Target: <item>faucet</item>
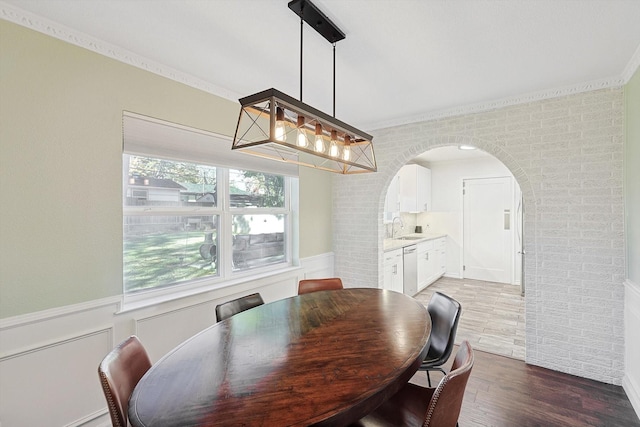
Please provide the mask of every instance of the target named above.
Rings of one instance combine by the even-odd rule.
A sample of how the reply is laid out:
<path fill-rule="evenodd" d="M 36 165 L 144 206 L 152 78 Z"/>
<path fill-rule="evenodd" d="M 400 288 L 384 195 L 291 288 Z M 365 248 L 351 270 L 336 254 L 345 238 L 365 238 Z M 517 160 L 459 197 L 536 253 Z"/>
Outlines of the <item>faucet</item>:
<path fill-rule="evenodd" d="M 399 216 L 395 216 L 392 221 L 391 232 L 391 238 L 394 239 L 395 237 L 395 223 L 396 219 L 399 220 L 400 224 L 400 228 L 403 229 L 404 227 L 403 223 L 400 217 Z"/>

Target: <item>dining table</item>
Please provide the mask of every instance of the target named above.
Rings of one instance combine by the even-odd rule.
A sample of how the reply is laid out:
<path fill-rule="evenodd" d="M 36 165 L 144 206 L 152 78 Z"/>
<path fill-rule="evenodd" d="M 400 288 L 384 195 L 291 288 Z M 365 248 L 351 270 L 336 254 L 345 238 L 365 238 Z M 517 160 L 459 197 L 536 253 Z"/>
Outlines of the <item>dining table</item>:
<path fill-rule="evenodd" d="M 346 426 L 368 414 L 397 392 L 417 371 L 428 350 L 431 328 L 431 319 L 423 304 L 408 296 L 394 291 L 372 288 L 347 288 L 340 290 L 320 291 L 274 301 L 237 314 L 205 329 L 180 344 L 155 363 L 139 381 L 129 399 L 128 416 L 133 427 L 189 426 Z"/>

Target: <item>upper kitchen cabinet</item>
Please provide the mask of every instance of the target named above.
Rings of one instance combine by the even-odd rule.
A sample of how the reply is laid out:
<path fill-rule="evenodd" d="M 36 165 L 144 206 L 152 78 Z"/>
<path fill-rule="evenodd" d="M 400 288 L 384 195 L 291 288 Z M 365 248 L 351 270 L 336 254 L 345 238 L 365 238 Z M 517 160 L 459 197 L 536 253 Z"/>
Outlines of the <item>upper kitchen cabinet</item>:
<path fill-rule="evenodd" d="M 431 210 L 431 170 L 422 166 L 415 164 L 410 164 L 402 167 L 399 172 L 395 175 L 390 183 L 385 199 L 384 214 L 384 222 L 389 223 L 401 212 L 422 212 Z"/>
<path fill-rule="evenodd" d="M 399 179 L 399 203 L 401 212 L 423 212 L 431 210 L 431 170 L 422 166 L 415 164 L 410 164 L 402 167 L 398 173 Z"/>
<path fill-rule="evenodd" d="M 397 174 L 393 177 L 389 186 L 385 200 L 384 213 L 384 223 L 392 222 L 394 217 L 399 215 L 400 210 L 399 195 L 399 175 Z"/>

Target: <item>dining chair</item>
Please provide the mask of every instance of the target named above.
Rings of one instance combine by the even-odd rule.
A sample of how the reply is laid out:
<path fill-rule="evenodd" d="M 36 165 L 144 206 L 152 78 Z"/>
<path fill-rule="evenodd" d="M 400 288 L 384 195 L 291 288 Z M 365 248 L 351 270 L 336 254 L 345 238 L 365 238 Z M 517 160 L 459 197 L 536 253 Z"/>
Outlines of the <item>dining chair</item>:
<path fill-rule="evenodd" d="M 426 371 L 429 387 L 431 387 L 431 382 L 429 372 L 435 370 L 446 373 L 442 367 L 448 360 L 453 350 L 456 333 L 462 309 L 460 303 L 447 295 L 436 291 L 432 296 L 428 305 L 427 310 L 431 317 L 432 326 L 428 353 L 418 370 Z"/>
<path fill-rule="evenodd" d="M 98 370 L 100 380 L 105 397 L 107 401 L 109 412 L 113 427 L 125 427 L 129 426 L 128 413 L 128 403 L 130 396 L 138 382 L 151 366 L 150 360 L 144 347 L 136 336 L 131 336 L 107 354 L 99 365 Z"/>
<path fill-rule="evenodd" d="M 436 388 L 427 388 L 411 383 L 405 384 L 401 390 L 371 413 L 349 427 L 416 427 L 420 426 L 429 427 L 452 427 L 457 426 L 466 387 L 474 362 L 474 355 L 470 344 L 465 340 L 461 344 L 457 352 L 450 372 L 443 377 Z"/>
<path fill-rule="evenodd" d="M 217 321 L 219 322 L 228 318 L 236 314 L 257 306 L 265 304 L 259 293 L 256 293 L 245 296 L 217 305 L 215 309 Z"/>
<path fill-rule="evenodd" d="M 343 285 L 340 278 L 325 278 L 323 279 L 305 279 L 299 281 L 298 291 L 298 295 L 319 291 L 324 290 L 338 290 L 343 289 Z"/>

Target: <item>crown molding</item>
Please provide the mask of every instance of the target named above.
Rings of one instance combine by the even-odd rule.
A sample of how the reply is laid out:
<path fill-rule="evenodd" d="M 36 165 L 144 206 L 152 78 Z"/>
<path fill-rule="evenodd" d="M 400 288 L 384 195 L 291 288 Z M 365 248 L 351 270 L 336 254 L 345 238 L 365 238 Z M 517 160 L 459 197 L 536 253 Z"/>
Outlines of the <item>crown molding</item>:
<path fill-rule="evenodd" d="M 127 64 L 229 100 L 237 101 L 242 95 L 146 58 L 136 54 L 124 48 L 110 44 L 55 22 L 0 1 L 0 18 L 31 29 Z M 419 115 L 360 125 L 360 127 L 369 131 L 408 124 L 476 113 L 493 110 L 510 106 L 571 95 L 596 90 L 622 86 L 626 84 L 640 66 L 640 44 L 621 75 L 585 83 L 540 91 L 494 100 L 424 113 Z"/>
<path fill-rule="evenodd" d="M 124 63 L 201 90 L 236 102 L 242 95 L 162 64 L 136 54 L 124 48 L 111 44 L 32 13 L 0 1 L 0 18 L 83 48 Z"/>
<path fill-rule="evenodd" d="M 640 67 L 640 43 L 635 52 L 625 68 L 622 73 L 622 76 L 626 85 L 635 73 Z"/>
<path fill-rule="evenodd" d="M 597 80 L 591 82 L 534 92 L 500 99 L 439 110 L 425 113 L 400 119 L 394 119 L 387 121 L 380 121 L 376 122 L 372 132 L 376 129 L 381 129 L 414 123 L 430 121 L 451 117 L 466 115 L 489 111 L 511 106 L 572 95 L 580 93 L 623 86 L 628 81 L 621 77 L 610 77 L 612 78 Z M 365 129 L 370 129 L 366 125 L 360 125 Z"/>

